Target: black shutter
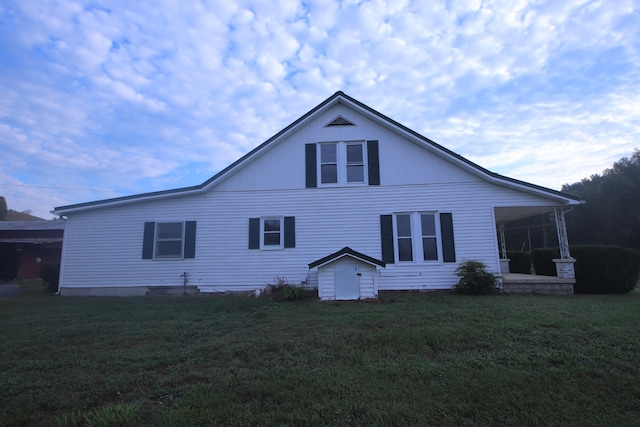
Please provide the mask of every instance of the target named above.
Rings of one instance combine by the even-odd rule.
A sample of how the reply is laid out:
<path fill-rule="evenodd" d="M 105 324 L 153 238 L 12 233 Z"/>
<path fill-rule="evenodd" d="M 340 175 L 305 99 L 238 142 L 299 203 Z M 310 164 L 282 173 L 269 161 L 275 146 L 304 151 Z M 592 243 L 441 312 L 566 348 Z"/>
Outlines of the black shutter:
<path fill-rule="evenodd" d="M 295 248 L 295 217 L 284 217 L 284 248 Z"/>
<path fill-rule="evenodd" d="M 153 251 L 155 235 L 155 222 L 145 222 L 144 227 L 143 244 L 142 259 L 153 259 Z"/>
<path fill-rule="evenodd" d="M 307 188 L 313 188 L 317 187 L 317 159 L 316 144 L 306 144 L 305 147 L 306 187 Z"/>
<path fill-rule="evenodd" d="M 196 221 L 187 221 L 185 225 L 185 231 L 184 254 L 184 258 L 187 259 L 191 258 L 195 258 L 195 251 L 196 229 Z"/>
<path fill-rule="evenodd" d="M 440 216 L 441 233 L 442 239 L 443 261 L 446 262 L 456 262 L 454 238 L 453 230 L 452 213 L 441 213 Z"/>
<path fill-rule="evenodd" d="M 260 218 L 249 218 L 249 249 L 260 249 Z"/>
<path fill-rule="evenodd" d="M 388 264 L 394 263 L 395 259 L 394 251 L 393 228 L 393 215 L 381 215 L 380 218 L 381 235 L 382 257 L 382 261 Z"/>
<path fill-rule="evenodd" d="M 373 140 L 371 141 L 367 141 L 367 148 L 368 170 L 368 181 L 369 185 L 380 185 L 379 157 L 378 141 Z"/>

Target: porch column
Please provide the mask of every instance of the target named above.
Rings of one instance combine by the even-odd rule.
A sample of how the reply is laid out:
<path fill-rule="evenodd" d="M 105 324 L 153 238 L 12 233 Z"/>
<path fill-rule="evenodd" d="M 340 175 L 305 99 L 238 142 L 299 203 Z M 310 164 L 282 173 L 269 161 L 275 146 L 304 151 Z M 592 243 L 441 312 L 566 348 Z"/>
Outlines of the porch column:
<path fill-rule="evenodd" d="M 555 265 L 556 263 L 557 276 L 561 278 L 568 278 L 575 279 L 575 271 L 574 267 L 575 259 L 571 257 L 569 250 L 569 245 L 563 208 L 559 207 L 555 207 L 553 212 L 554 212 L 560 252 L 560 259 L 554 259 Z"/>
<path fill-rule="evenodd" d="M 510 271 L 509 261 L 507 254 L 506 242 L 505 235 L 505 226 L 503 222 L 498 225 L 499 238 L 500 248 L 500 253 L 501 257 L 500 261 L 501 273 L 509 273 Z"/>

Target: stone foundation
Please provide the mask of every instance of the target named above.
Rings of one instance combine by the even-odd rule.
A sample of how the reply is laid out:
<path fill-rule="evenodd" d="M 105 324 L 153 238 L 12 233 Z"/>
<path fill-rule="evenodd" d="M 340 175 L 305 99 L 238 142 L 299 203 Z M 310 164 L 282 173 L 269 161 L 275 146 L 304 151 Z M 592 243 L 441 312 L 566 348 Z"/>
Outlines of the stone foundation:
<path fill-rule="evenodd" d="M 509 294 L 528 294 L 551 295 L 574 295 L 574 289 L 575 279 L 570 279 L 547 276 L 543 276 L 509 273 L 511 274 L 503 274 L 502 280 L 503 288 L 503 292 Z"/>

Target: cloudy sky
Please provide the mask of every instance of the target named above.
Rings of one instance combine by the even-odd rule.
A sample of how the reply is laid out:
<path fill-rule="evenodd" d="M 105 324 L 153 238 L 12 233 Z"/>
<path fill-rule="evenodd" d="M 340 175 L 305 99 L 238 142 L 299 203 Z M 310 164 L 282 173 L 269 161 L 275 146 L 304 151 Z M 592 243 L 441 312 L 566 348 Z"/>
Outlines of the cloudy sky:
<path fill-rule="evenodd" d="M 551 0 L 297 1 L 293 0 L 221 1 L 105 1 L 3 0 L 0 4 L 0 191 L 11 208 L 51 219 L 49 211 L 56 206 L 200 184 L 339 90 L 493 172 L 556 189 L 599 172 L 640 146 L 640 2 L 636 0 Z"/>

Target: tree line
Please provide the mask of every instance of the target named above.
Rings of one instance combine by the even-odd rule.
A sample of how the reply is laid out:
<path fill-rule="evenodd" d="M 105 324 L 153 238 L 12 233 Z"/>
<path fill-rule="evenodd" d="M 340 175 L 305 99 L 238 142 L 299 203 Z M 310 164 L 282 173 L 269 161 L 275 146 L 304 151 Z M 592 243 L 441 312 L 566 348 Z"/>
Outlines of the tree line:
<path fill-rule="evenodd" d="M 566 214 L 566 224 L 571 244 L 608 244 L 640 249 L 640 150 L 636 149 L 630 157 L 625 157 L 614 163 L 612 167 L 607 169 L 601 174 L 595 174 L 576 183 L 563 185 L 562 191 L 578 196 L 587 203 L 575 207 L 570 213 Z"/>

